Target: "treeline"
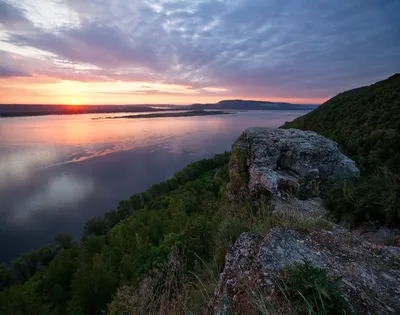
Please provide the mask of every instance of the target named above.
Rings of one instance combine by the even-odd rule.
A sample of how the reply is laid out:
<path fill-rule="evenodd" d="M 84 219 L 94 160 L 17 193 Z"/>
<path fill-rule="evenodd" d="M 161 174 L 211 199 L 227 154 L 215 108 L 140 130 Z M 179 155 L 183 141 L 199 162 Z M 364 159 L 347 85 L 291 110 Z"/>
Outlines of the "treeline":
<path fill-rule="evenodd" d="M 114 210 L 106 212 L 104 216 L 95 217 L 85 222 L 84 231 L 84 236 L 95 235 L 104 235 L 114 227 L 118 223 L 131 214 L 136 209 L 142 208 L 146 204 L 152 205 L 152 203 L 157 197 L 175 190 L 180 186 L 185 185 L 186 183 L 195 179 L 207 172 L 228 163 L 230 158 L 230 153 L 226 152 L 223 154 L 219 154 L 210 159 L 203 159 L 190 164 L 181 170 L 175 173 L 173 177 L 168 180 L 153 185 L 146 191 L 133 195 L 127 200 L 120 201 L 118 207 Z"/>
<path fill-rule="evenodd" d="M 356 161 L 361 171 L 361 177 L 357 180 L 341 183 L 335 186 L 326 197 L 326 203 L 328 207 L 337 218 L 344 218 L 356 224 L 367 221 L 375 221 L 381 224 L 385 224 L 399 226 L 400 220 L 400 75 L 397 74 L 389 78 L 367 87 L 360 88 L 342 93 L 329 100 L 314 111 L 291 122 L 285 124 L 283 128 L 295 128 L 315 131 L 338 142 L 340 150 L 345 154 Z"/>
<path fill-rule="evenodd" d="M 0 314 L 103 314 L 106 309 L 112 314 L 119 314 L 120 304 L 116 299 L 116 292 L 126 284 L 137 285 L 156 271 L 160 273 L 173 252 L 178 252 L 183 261 L 180 271 L 188 275 L 201 265 L 202 261 L 211 262 L 215 257 L 215 243 L 217 227 L 221 222 L 217 217 L 224 194 L 224 188 L 228 180 L 228 164 L 230 153 L 217 155 L 211 159 L 195 162 L 178 172 L 170 179 L 152 187 L 145 191 L 119 203 L 116 209 L 107 213 L 102 217 L 92 219 L 86 222 L 84 235 L 80 241 L 75 243 L 71 238 L 65 235 L 57 237 L 54 245 L 45 246 L 36 251 L 23 254 L 12 263 L 13 271 L 1 266 Z M 160 279 L 168 274 L 159 274 Z M 11 273 L 18 278 L 12 279 Z M 153 289 L 158 290 L 156 284 Z M 221 251 L 225 253 L 226 248 Z"/>
<path fill-rule="evenodd" d="M 69 249 L 77 245 L 72 236 L 67 234 L 58 234 L 54 240 L 54 244 L 45 245 L 36 250 L 32 250 L 21 255 L 13 260 L 10 267 L 6 267 L 5 265 L 0 265 L 0 290 L 10 286 L 16 283 L 23 283 L 27 281 L 39 271 L 49 265 L 54 258 L 60 251 Z"/>

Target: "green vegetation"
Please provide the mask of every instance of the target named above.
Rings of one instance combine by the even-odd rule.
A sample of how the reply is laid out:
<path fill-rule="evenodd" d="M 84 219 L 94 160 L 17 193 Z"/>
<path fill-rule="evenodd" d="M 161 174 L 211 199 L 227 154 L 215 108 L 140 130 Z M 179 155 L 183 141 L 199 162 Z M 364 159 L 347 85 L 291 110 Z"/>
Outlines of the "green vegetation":
<path fill-rule="evenodd" d="M 225 153 L 189 165 L 177 173 L 173 177 L 119 203 L 117 208 L 100 217 L 90 219 L 85 224 L 82 240 L 75 243 L 69 235 L 58 235 L 53 245 L 45 245 L 37 250 L 22 254 L 12 262 L 11 267 L 0 266 L 0 315 L 16 315 L 151 314 L 199 314 L 203 312 L 216 286 L 228 247 L 244 232 L 251 231 L 264 235 L 277 226 L 306 233 L 320 228 L 329 229 L 331 224 L 322 218 L 310 219 L 289 208 L 272 214 L 261 201 L 255 205 L 245 198 L 231 203 L 226 197 L 228 182 L 228 164 L 231 154 Z M 325 195 L 325 203 L 336 217 L 355 223 L 367 220 L 390 224 L 400 223 L 400 75 L 396 75 L 377 84 L 340 94 L 310 113 L 283 126 L 314 130 L 338 142 L 341 150 L 356 161 L 363 175 L 358 179 L 337 184 Z M 279 289 L 272 300 L 256 294 L 251 297 L 252 305 L 245 313 L 254 314 L 350 314 L 349 308 L 339 289 L 338 279 L 331 280 L 325 271 L 305 263 L 288 267 L 279 275 L 277 282 Z M 235 143 L 232 150 L 232 166 L 238 168 L 238 178 L 232 178 L 229 184 L 241 186 L 248 181 L 247 164 L 247 150 L 239 150 Z"/>
<path fill-rule="evenodd" d="M 118 306 L 118 301 L 123 295 L 123 288 L 133 288 L 137 291 L 144 281 L 157 280 L 150 296 L 162 290 L 171 273 L 162 271 L 170 264 L 172 253 L 182 261 L 178 271 L 186 278 L 179 284 L 195 283 L 193 273 L 204 268 L 202 261 L 211 263 L 216 248 L 215 233 L 218 229 L 220 215 L 219 208 L 224 199 L 221 189 L 228 182 L 227 167 L 230 156 L 229 152 L 207 160 L 203 160 L 192 164 L 175 174 L 171 179 L 153 186 L 146 191 L 132 196 L 129 200 L 122 201 L 116 209 L 99 218 L 89 220 L 85 226 L 84 236 L 79 244 L 74 244 L 64 236 L 57 237 L 57 245 L 44 247 L 37 251 L 24 254 L 13 262 L 12 271 L 16 278 L 12 287 L 8 289 L 10 270 L 2 267 L 0 271 L 1 282 L 0 307 L 0 314 L 101 314 L 110 303 L 110 312 Z M 153 307 L 159 308 L 179 294 L 175 291 L 169 293 L 168 301 L 152 301 Z M 198 296 L 194 293 L 193 300 L 203 299 L 200 292 Z M 182 304 L 177 302 L 181 309 Z"/>
<path fill-rule="evenodd" d="M 268 301 L 261 295 L 257 295 L 252 299 L 254 304 L 261 314 L 269 315 L 274 314 L 313 315 L 324 314 L 341 315 L 352 314 L 348 303 L 341 293 L 340 288 L 340 279 L 330 279 L 326 270 L 315 267 L 307 260 L 302 263 L 294 264 L 286 267 L 277 280 L 279 290 L 277 295 L 280 296 L 272 301 Z"/>
<path fill-rule="evenodd" d="M 103 118 L 103 117 L 96 118 L 92 118 L 93 120 L 104 119 L 118 119 L 125 118 L 130 119 L 151 118 L 155 118 L 176 117 L 185 117 L 200 116 L 219 115 L 232 114 L 232 113 L 224 111 L 215 111 L 194 110 L 190 111 L 173 113 L 163 113 L 141 114 L 135 115 L 115 116 L 111 117 L 111 116 Z"/>
<path fill-rule="evenodd" d="M 361 171 L 361 177 L 357 180 L 339 183 L 327 193 L 326 202 L 327 206 L 338 219 L 346 219 L 355 224 L 366 221 L 377 221 L 384 224 L 399 226 L 400 222 L 400 84 L 400 73 L 370 86 L 360 88 L 342 93 L 331 99 L 310 113 L 284 125 L 283 128 L 295 128 L 315 131 L 338 142 L 340 150 L 345 154 L 356 161 Z"/>
<path fill-rule="evenodd" d="M 66 235 L 57 236 L 55 244 L 23 255 L 13 262 L 12 270 L 0 266 L 0 315 L 14 315 L 113 314 L 202 314 L 216 286 L 219 274 L 228 248 L 242 232 L 257 231 L 263 234 L 275 226 L 283 226 L 298 229 L 304 232 L 327 225 L 324 221 L 310 220 L 289 214 L 270 214 L 269 209 L 262 204 L 257 209 L 248 202 L 229 202 L 225 196 L 225 188 L 228 182 L 228 162 L 231 154 L 227 153 L 193 163 L 175 174 L 172 178 L 126 200 L 119 203 L 118 207 L 101 217 L 88 220 L 85 226 L 84 236 L 78 244 Z M 11 273 L 15 277 L 11 287 Z"/>
<path fill-rule="evenodd" d="M 250 150 L 246 150 L 246 148 L 239 148 L 238 145 L 242 140 L 243 134 L 235 142 L 232 146 L 231 167 L 236 170 L 230 174 L 230 182 L 228 188 L 227 186 L 228 191 L 234 191 L 239 193 L 244 200 L 245 196 L 249 196 L 247 191 L 240 191 L 248 186 L 249 179 L 248 166 L 247 164 L 250 157 Z"/>
<path fill-rule="evenodd" d="M 12 268 L 9 268 L 3 265 L 0 265 L 0 290 L 8 287 L 13 283 L 24 283 L 34 276 L 38 271 L 48 266 L 54 258 L 60 251 L 69 249 L 75 247 L 77 244 L 72 239 L 72 235 L 60 234 L 55 237 L 53 245 L 44 245 L 37 250 L 33 250 L 22 254 L 11 262 Z"/>

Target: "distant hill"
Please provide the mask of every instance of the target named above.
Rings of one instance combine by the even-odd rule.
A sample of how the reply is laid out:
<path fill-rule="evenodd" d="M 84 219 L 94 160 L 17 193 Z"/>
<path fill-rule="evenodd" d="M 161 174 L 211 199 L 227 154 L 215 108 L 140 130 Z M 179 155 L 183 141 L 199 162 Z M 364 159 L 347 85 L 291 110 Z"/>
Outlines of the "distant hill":
<path fill-rule="evenodd" d="M 224 100 L 214 104 L 194 104 L 186 106 L 177 105 L 161 104 L 124 105 L 81 105 L 77 106 L 65 105 L 44 105 L 0 104 L 0 117 L 40 116 L 45 115 L 61 115 L 97 113 L 99 114 L 104 113 L 147 112 L 157 112 L 171 110 L 203 110 L 207 109 L 230 110 L 311 110 L 316 108 L 316 105 L 301 105 L 286 103 L 279 103 L 255 101 L 233 100 Z"/>
<path fill-rule="evenodd" d="M 179 109 L 182 107 L 167 105 L 156 105 L 158 106 L 150 105 L 81 105 L 77 106 L 67 105 L 21 105 L 17 104 L 1 105 L 0 103 L 0 117 L 9 117 L 32 116 L 55 115 L 87 114 L 115 113 L 144 112 L 153 112 L 169 110 L 177 108 Z"/>
<path fill-rule="evenodd" d="M 395 74 L 387 79 L 368 86 L 344 92 L 334 97 L 311 112 L 284 125 L 283 128 L 295 128 L 315 131 L 338 142 L 340 148 L 342 152 L 356 161 L 361 171 L 361 179 L 349 185 L 339 186 L 334 189 L 327 198 L 327 207 L 335 213 L 338 218 L 349 217 L 353 221 L 377 221 L 391 225 L 400 225 L 400 74 Z"/>
<path fill-rule="evenodd" d="M 190 109 L 201 110 L 208 109 L 231 110 L 312 110 L 318 107 L 318 105 L 304 104 L 306 105 L 277 102 L 259 101 L 247 100 L 224 100 L 214 104 L 193 104 L 185 108 Z"/>

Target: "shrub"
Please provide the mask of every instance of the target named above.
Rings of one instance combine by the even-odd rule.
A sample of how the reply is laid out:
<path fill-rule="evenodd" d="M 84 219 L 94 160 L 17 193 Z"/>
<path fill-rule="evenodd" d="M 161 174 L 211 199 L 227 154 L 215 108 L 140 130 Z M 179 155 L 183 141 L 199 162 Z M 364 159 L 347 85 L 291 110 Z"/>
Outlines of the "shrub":
<path fill-rule="evenodd" d="M 346 300 L 343 296 L 340 290 L 340 279 L 333 280 L 329 278 L 326 270 L 315 267 L 307 260 L 302 263 L 294 264 L 289 266 L 284 270 L 281 281 L 281 287 L 282 293 L 286 295 L 297 314 L 351 314 L 350 308 Z"/>
<path fill-rule="evenodd" d="M 10 286 L 12 279 L 12 277 L 11 270 L 5 266 L 1 264 L 0 265 L 0 290 L 1 290 Z"/>
<path fill-rule="evenodd" d="M 276 283 L 278 289 L 272 297 L 266 298 L 261 294 L 251 296 L 253 308 L 257 310 L 254 314 L 277 315 L 289 314 L 298 315 L 340 315 L 353 314 L 347 301 L 342 294 L 340 290 L 340 278 L 334 279 L 329 278 L 326 270 L 315 267 L 307 260 L 302 263 L 296 263 L 288 266 L 277 276 Z"/>
<path fill-rule="evenodd" d="M 400 224 L 400 175 L 391 172 L 386 169 L 382 169 L 374 175 L 373 175 L 349 181 L 344 181 L 336 183 L 328 192 L 324 198 L 325 205 L 331 212 L 336 219 L 346 219 L 350 224 L 355 224 L 366 221 L 373 221 L 389 225 L 395 226 Z"/>
<path fill-rule="evenodd" d="M 248 232 L 250 229 L 246 223 L 238 218 L 231 217 L 227 217 L 219 226 L 217 232 L 215 236 L 215 258 L 218 264 L 222 264 L 225 260 L 226 251 L 230 245 L 234 243 L 239 236 L 244 232 Z"/>
<path fill-rule="evenodd" d="M 313 130 L 337 142 L 341 151 L 348 156 L 356 161 L 362 176 L 359 180 L 336 185 L 327 196 L 326 204 L 336 217 L 349 219 L 353 224 L 360 223 L 366 220 L 375 220 L 381 223 L 396 225 L 400 224 L 399 205 L 400 201 L 399 187 L 400 165 L 400 73 L 370 86 L 356 89 L 339 94 L 326 102 L 310 113 L 285 124 L 282 128 L 298 128 L 304 130 Z M 376 170 L 384 167 L 387 171 L 380 171 L 377 175 Z"/>

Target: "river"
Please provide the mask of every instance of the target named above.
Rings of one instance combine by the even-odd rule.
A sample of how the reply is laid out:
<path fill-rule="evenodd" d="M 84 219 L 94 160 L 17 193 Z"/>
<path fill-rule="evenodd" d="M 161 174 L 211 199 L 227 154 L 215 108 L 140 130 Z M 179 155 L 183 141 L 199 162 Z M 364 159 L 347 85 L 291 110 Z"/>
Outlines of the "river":
<path fill-rule="evenodd" d="M 144 190 L 153 184 L 168 179 L 175 172 L 191 162 L 230 150 L 232 143 L 246 127 L 254 126 L 277 127 L 304 114 L 308 111 L 249 111 L 228 115 L 196 117 L 97 120 L 91 118 L 111 115 L 92 114 L 9 118 L 0 118 L 0 262 L 7 263 L 21 253 L 51 242 L 57 233 L 68 233 L 80 238 L 84 223 L 88 218 L 101 215 L 115 207 L 119 200 L 126 199 L 131 195 Z"/>

